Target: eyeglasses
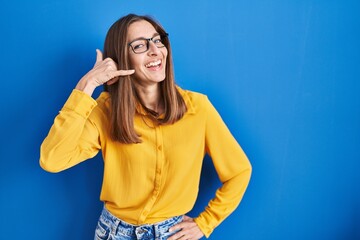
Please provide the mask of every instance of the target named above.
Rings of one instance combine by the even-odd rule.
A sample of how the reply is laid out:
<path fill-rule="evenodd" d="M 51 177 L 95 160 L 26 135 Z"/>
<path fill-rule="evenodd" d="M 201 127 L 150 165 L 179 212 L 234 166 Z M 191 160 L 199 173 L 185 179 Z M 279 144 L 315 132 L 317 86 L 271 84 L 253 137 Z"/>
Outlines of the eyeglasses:
<path fill-rule="evenodd" d="M 160 34 L 155 36 L 151 38 L 140 38 L 133 41 L 127 44 L 130 46 L 134 53 L 138 54 L 146 52 L 149 48 L 150 42 L 151 41 L 155 44 L 157 48 L 161 48 L 166 46 L 164 44 L 164 40 L 168 35 L 168 33 L 164 33 L 166 34 Z"/>

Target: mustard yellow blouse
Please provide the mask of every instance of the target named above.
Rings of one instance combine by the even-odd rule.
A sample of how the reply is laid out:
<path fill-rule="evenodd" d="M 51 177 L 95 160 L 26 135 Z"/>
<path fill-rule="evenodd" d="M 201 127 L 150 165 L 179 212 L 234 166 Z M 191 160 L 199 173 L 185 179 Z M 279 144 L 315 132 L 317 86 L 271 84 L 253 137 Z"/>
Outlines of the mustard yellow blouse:
<path fill-rule="evenodd" d="M 95 100 L 86 94 L 77 90 L 73 91 L 60 112 L 56 117 L 48 135 L 41 145 L 40 164 L 42 168 L 50 172 L 59 172 L 95 156 L 101 149 L 104 162 L 104 175 L 100 199 L 104 202 L 107 209 L 118 218 L 135 225 L 158 222 L 174 216 L 185 214 L 192 209 L 197 197 L 201 170 L 203 159 L 206 153 L 210 155 L 222 184 L 204 211 L 194 219 L 206 237 L 237 207 L 247 187 L 251 173 L 251 166 L 246 156 L 206 96 L 198 93 L 183 90 L 179 88 L 187 106 L 188 110 L 182 119 L 174 124 L 155 126 L 143 111 L 138 111 L 134 119 L 136 132 L 140 134 L 143 142 L 138 144 L 122 144 L 111 140 L 108 132 L 109 122 L 109 94 L 104 92 Z"/>

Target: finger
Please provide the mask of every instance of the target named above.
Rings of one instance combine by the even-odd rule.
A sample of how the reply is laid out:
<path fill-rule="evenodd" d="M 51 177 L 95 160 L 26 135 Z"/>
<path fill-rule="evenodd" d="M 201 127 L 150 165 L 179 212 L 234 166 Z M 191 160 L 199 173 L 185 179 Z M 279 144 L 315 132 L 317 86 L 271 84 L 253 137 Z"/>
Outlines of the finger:
<path fill-rule="evenodd" d="M 107 77 L 109 80 L 105 83 L 108 85 L 110 85 L 116 82 L 121 78 L 118 77 L 123 76 L 130 75 L 134 73 L 136 71 L 134 70 L 117 70 L 119 71 L 115 71 L 109 72 L 107 73 Z"/>
<path fill-rule="evenodd" d="M 120 76 L 124 76 L 133 74 L 135 71 L 136 70 L 118 70 L 114 72 L 113 75 L 115 77 Z"/>
<path fill-rule="evenodd" d="M 170 240 L 176 240 L 181 239 L 181 237 L 185 236 L 183 232 L 181 231 L 179 232 L 178 232 L 167 239 Z"/>
<path fill-rule="evenodd" d="M 105 83 L 108 85 L 111 85 L 118 81 L 119 79 L 119 77 L 116 77 L 112 79 Z"/>
<path fill-rule="evenodd" d="M 170 240 L 192 240 L 199 239 L 204 236 L 203 235 L 202 233 L 199 229 L 193 228 L 189 228 L 191 229 L 182 229 L 181 231 L 177 232 L 169 238 L 167 239 Z"/>
<path fill-rule="evenodd" d="M 187 239 L 191 239 L 195 238 L 198 239 L 202 237 L 203 235 L 200 229 L 194 221 L 184 221 L 180 223 L 176 225 L 175 225 L 169 229 L 169 233 L 170 232 L 181 229 L 180 230 L 172 236 L 169 240 Z M 185 235 L 185 239 L 184 237 Z"/>
<path fill-rule="evenodd" d="M 186 227 L 189 223 L 190 222 L 194 223 L 192 222 L 194 222 L 192 218 L 188 216 L 184 215 L 183 217 L 183 221 L 173 226 L 169 229 L 170 232 L 173 231 L 180 229 L 182 229 Z"/>
<path fill-rule="evenodd" d="M 170 240 L 178 240 L 193 239 L 192 236 L 193 234 L 190 229 L 184 230 L 186 229 L 182 229 L 182 230 L 177 232 L 169 238 L 167 239 Z"/>
<path fill-rule="evenodd" d="M 169 232 L 172 232 L 177 230 L 184 229 L 191 223 L 187 222 L 183 222 L 185 221 L 181 222 L 173 226 L 169 229 Z"/>
<path fill-rule="evenodd" d="M 94 64 L 96 64 L 102 61 L 103 60 L 103 56 L 102 52 L 98 49 L 96 49 L 97 56 L 96 57 L 96 63 Z"/>
<path fill-rule="evenodd" d="M 120 76 L 124 76 L 129 75 L 134 73 L 134 70 L 119 70 L 117 71 L 109 71 L 105 72 L 99 80 L 100 80 L 101 84 L 105 84 L 104 83 L 109 81 L 115 78 Z"/>
<path fill-rule="evenodd" d="M 182 228 L 182 224 L 180 223 L 178 224 L 177 224 L 173 226 L 170 228 L 169 227 L 169 232 L 173 232 Z"/>

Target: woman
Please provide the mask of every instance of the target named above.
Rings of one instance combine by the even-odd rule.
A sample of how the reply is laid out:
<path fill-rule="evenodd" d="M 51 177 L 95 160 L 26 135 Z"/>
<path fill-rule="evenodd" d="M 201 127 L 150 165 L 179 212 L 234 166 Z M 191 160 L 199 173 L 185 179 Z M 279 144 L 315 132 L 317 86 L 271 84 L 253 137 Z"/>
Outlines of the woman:
<path fill-rule="evenodd" d="M 94 156 L 101 150 L 104 161 L 104 176 L 100 199 L 105 203 L 96 230 L 95 239 L 186 239 L 191 240 L 209 236 L 215 227 L 229 215 L 238 205 L 245 191 L 251 175 L 251 166 L 246 156 L 221 119 L 205 95 L 181 89 L 175 85 L 170 44 L 166 32 L 156 21 L 149 17 L 130 14 L 120 19 L 112 25 L 106 37 L 103 56 L 99 49 L 94 67 L 80 80 L 57 117 L 41 147 L 40 165 L 47 171 L 58 172 L 71 167 Z M 192 218 L 184 215 L 192 209 L 197 196 L 202 162 L 205 153 L 210 155 L 222 183 L 215 196 L 199 216 Z M 104 84 L 105 89 L 95 101 L 91 96 L 95 88 Z"/>

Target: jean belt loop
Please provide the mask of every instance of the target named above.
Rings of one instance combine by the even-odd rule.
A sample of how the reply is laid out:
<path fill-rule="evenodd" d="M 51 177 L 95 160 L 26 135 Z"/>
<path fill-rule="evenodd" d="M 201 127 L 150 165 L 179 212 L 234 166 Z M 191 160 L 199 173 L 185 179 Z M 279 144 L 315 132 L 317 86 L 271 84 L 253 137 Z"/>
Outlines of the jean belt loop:
<path fill-rule="evenodd" d="M 154 234 L 156 239 L 159 239 L 160 235 L 159 237 L 159 226 L 156 224 L 153 225 L 154 230 Z"/>
<path fill-rule="evenodd" d="M 115 222 L 112 224 L 112 228 L 111 231 L 113 235 L 116 235 L 120 224 L 120 220 L 116 218 L 112 220 Z"/>

